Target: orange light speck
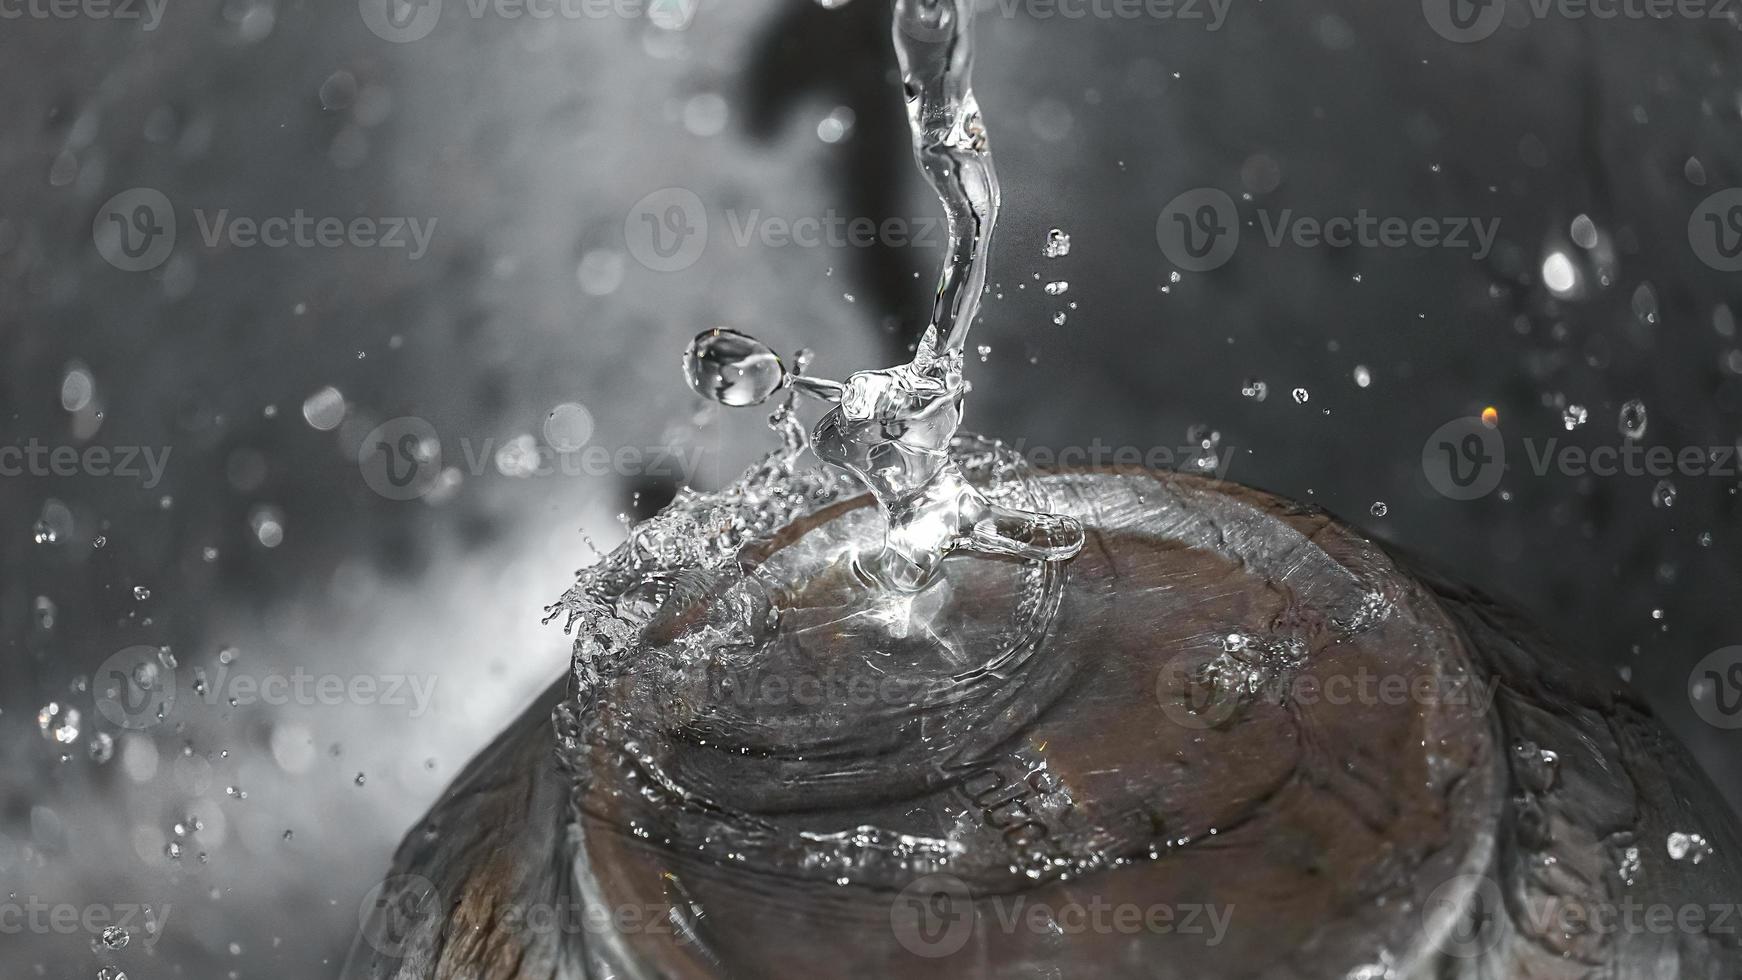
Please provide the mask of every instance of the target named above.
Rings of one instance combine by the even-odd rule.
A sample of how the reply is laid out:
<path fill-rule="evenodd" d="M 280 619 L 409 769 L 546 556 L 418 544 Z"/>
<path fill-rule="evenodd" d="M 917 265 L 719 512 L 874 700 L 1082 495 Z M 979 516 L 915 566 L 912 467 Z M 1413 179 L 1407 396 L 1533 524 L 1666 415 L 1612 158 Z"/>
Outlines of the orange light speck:
<path fill-rule="evenodd" d="M 1483 424 L 1490 428 L 1496 428 L 1499 422 L 1499 413 L 1496 407 L 1490 405 L 1484 408 L 1481 414 L 1481 420 Z"/>

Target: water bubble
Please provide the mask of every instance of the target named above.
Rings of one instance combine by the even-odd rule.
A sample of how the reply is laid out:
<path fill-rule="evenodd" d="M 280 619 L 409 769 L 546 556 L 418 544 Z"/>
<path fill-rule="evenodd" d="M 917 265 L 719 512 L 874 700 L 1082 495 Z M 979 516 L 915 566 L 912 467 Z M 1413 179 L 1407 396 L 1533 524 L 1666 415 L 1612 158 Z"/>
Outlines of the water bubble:
<path fill-rule="evenodd" d="M 1061 295 L 1068 291 L 1069 287 L 1068 281 L 1061 281 L 1055 281 L 1047 282 L 1043 288 L 1046 294 L 1054 296 Z"/>
<path fill-rule="evenodd" d="M 1598 231 L 1592 219 L 1587 214 L 1580 214 L 1571 222 L 1570 233 L 1573 241 L 1582 248 L 1587 249 L 1595 248 L 1598 243 Z"/>
<path fill-rule="evenodd" d="M 146 586 L 135 586 L 132 591 L 136 601 L 145 601 L 151 597 L 151 592 Z"/>
<path fill-rule="evenodd" d="M 1383 501 L 1375 501 L 1370 508 L 1371 515 L 1378 518 L 1382 518 L 1388 515 L 1388 505 Z"/>
<path fill-rule="evenodd" d="M 1566 431 L 1572 431 L 1584 425 L 1588 419 L 1588 410 L 1583 406 L 1575 403 L 1567 405 L 1562 414 L 1562 421 Z"/>
<path fill-rule="evenodd" d="M 101 945 L 110 950 L 119 950 L 125 948 L 131 940 L 130 932 L 126 928 L 111 925 L 103 929 L 100 935 Z"/>
<path fill-rule="evenodd" d="M 1643 437 L 1646 431 L 1648 422 L 1648 412 L 1643 402 L 1638 399 L 1631 399 L 1622 405 L 1618 418 L 1618 427 L 1621 434 L 1628 439 L 1637 440 Z"/>
<path fill-rule="evenodd" d="M 1266 382 L 1260 379 L 1252 378 L 1242 382 L 1241 392 L 1242 396 L 1262 403 L 1268 397 L 1268 386 Z"/>
<path fill-rule="evenodd" d="M 1070 235 L 1058 228 L 1053 228 L 1048 232 L 1043 249 L 1043 256 L 1050 259 L 1060 258 L 1069 255 L 1072 243 Z"/>
<path fill-rule="evenodd" d="M 1666 478 L 1658 482 L 1654 488 L 1652 495 L 1652 502 L 1655 507 L 1666 510 L 1674 505 L 1677 494 L 1677 489 L 1674 483 Z"/>
<path fill-rule="evenodd" d="M 1052 319 L 1053 323 L 1058 326 L 1063 326 L 1067 321 L 1067 314 L 1063 312 L 1057 312 Z"/>
<path fill-rule="evenodd" d="M 979 344 L 976 348 L 981 363 L 986 363 L 992 350 L 991 346 L 987 344 Z"/>
<path fill-rule="evenodd" d="M 366 773 L 358 772 L 354 780 L 356 786 L 364 786 L 366 783 Z"/>
<path fill-rule="evenodd" d="M 1305 387 L 1298 387 L 1293 389 L 1292 396 L 1294 401 L 1298 404 L 1306 404 L 1310 398 L 1310 392 Z"/>

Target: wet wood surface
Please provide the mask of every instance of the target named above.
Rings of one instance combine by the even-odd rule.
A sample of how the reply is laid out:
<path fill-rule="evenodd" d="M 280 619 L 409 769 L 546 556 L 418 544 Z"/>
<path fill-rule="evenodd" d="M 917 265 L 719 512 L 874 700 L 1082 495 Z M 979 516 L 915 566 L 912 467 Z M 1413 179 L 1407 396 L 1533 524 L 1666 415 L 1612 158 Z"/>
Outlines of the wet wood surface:
<path fill-rule="evenodd" d="M 952 871 L 970 887 L 977 921 L 992 924 L 1017 895 L 1032 908 L 1092 904 L 1228 911 L 1224 942 L 1184 928 L 1070 935 L 1023 929 L 982 929 L 948 955 L 918 954 L 891 924 L 891 891 L 847 886 L 795 891 L 619 831 L 607 811 L 571 820 L 570 775 L 557 764 L 551 713 L 566 691 L 559 682 L 480 756 L 401 847 L 382 897 L 383 918 L 365 927 L 346 976 L 380 978 L 1049 976 L 1499 978 L 1742 976 L 1741 924 L 1721 916 L 1742 897 L 1742 836 L 1712 786 L 1634 697 L 1556 654 L 1527 624 L 1477 593 L 1413 570 L 1327 515 L 1241 486 L 1148 472 L 1044 477 L 1052 503 L 1086 520 L 1091 542 L 1066 570 L 1053 633 L 1039 654 L 1080 668 L 1060 681 L 1058 697 L 1070 710 L 1038 714 L 1022 736 L 915 785 L 879 825 L 916 834 L 968 813 L 995 830 L 1001 813 L 975 799 L 993 781 L 1021 781 L 1040 761 L 1073 802 L 1069 811 L 1030 810 L 1058 839 L 1091 846 L 1110 866 L 1020 889 L 966 860 Z M 524 910 L 586 906 L 672 910 L 677 931 L 528 928 Z M 1204 669 L 1226 664 L 1229 633 L 1298 640 L 1304 657 L 1258 657 L 1239 696 L 1203 691 Z M 790 799 L 760 803 L 773 826 L 832 833 L 849 800 L 821 797 L 802 807 Z M 1711 851 L 1698 864 L 1666 855 L 1670 833 L 1699 833 Z M 1683 916 L 1681 926 L 1652 926 L 1652 908 Z M 807 520 L 836 520 L 840 507 Z"/>

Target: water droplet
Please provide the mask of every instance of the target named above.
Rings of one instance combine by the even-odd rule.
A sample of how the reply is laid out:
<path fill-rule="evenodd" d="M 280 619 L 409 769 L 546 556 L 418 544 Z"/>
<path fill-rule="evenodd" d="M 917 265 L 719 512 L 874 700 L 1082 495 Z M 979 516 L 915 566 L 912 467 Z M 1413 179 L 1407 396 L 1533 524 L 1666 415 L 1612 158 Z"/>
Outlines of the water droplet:
<path fill-rule="evenodd" d="M 1370 386 L 1372 379 L 1370 371 L 1365 365 L 1357 365 L 1353 371 L 1353 378 L 1358 387 L 1362 388 L 1366 388 Z"/>
<path fill-rule="evenodd" d="M 77 741 L 80 733 L 81 713 L 75 708 L 55 702 L 50 702 L 39 709 L 37 717 L 39 728 L 45 737 L 59 744 L 70 745 Z"/>
<path fill-rule="evenodd" d="M 1298 404 L 1306 404 L 1310 398 L 1310 392 L 1305 387 L 1298 387 L 1293 389 L 1292 396 L 1294 401 Z"/>
<path fill-rule="evenodd" d="M 106 764 L 112 759 L 114 752 L 114 744 L 113 737 L 107 733 L 98 733 L 89 740 L 87 747 L 89 758 L 98 765 Z"/>
<path fill-rule="evenodd" d="M 37 627 L 45 631 L 52 630 L 56 624 L 58 608 L 48 596 L 37 596 L 33 604 L 33 610 Z"/>
<path fill-rule="evenodd" d="M 1622 405 L 1618 419 L 1618 429 L 1625 438 L 1636 440 L 1642 438 L 1646 432 L 1648 421 L 1648 412 L 1643 402 L 1638 399 L 1631 399 Z"/>
<path fill-rule="evenodd" d="M 1067 314 L 1063 312 L 1057 312 L 1052 319 L 1052 321 L 1055 325 L 1062 326 L 1067 322 Z"/>
<path fill-rule="evenodd" d="M 1649 283 L 1641 283 L 1636 289 L 1631 300 L 1631 307 L 1635 316 L 1641 323 L 1649 326 L 1656 325 L 1659 317 L 1657 300 L 1655 292 Z"/>
<path fill-rule="evenodd" d="M 145 601 L 151 597 L 151 592 L 146 586 L 135 586 L 133 589 L 133 595 L 136 601 Z"/>
<path fill-rule="evenodd" d="M 1668 854 L 1671 859 L 1679 862 L 1685 860 L 1697 865 L 1712 855 L 1712 849 L 1708 841 L 1701 834 L 1676 831 L 1669 834 L 1666 841 Z"/>
<path fill-rule="evenodd" d="M 1677 489 L 1674 483 L 1666 478 L 1656 484 L 1652 494 L 1652 502 L 1655 507 L 1662 509 L 1674 506 L 1677 494 Z"/>
<path fill-rule="evenodd" d="M 1562 421 L 1566 431 L 1572 431 L 1584 425 L 1588 419 L 1588 410 L 1583 406 L 1575 403 L 1567 405 L 1562 414 Z"/>
<path fill-rule="evenodd" d="M 1570 296 L 1578 290 L 1578 272 L 1571 260 L 1563 251 L 1555 250 L 1545 257 L 1541 267 L 1541 276 L 1545 286 L 1558 297 Z"/>
<path fill-rule="evenodd" d="M 125 948 L 129 943 L 131 939 L 130 931 L 120 926 L 107 926 L 101 933 L 100 938 L 103 946 L 111 950 L 119 950 Z"/>
<path fill-rule="evenodd" d="M 360 771 L 355 777 L 354 781 L 356 786 L 364 786 L 366 783 L 366 775 Z"/>
<path fill-rule="evenodd" d="M 258 543 L 268 549 L 276 548 L 283 542 L 284 536 L 283 514 L 278 508 L 270 505 L 260 505 L 253 509 L 249 519 L 250 527 Z"/>
<path fill-rule="evenodd" d="M 321 431 L 329 431 L 338 427 L 345 417 L 346 405 L 344 397 L 338 389 L 327 385 L 312 394 L 305 400 L 302 410 L 305 419 L 310 426 Z"/>
<path fill-rule="evenodd" d="M 66 412 L 80 412 L 89 407 L 95 397 L 95 386 L 94 377 L 84 365 L 76 362 L 69 366 L 63 378 L 60 395 L 62 407 Z"/>
<path fill-rule="evenodd" d="M 991 346 L 987 344 L 978 344 L 976 349 L 981 363 L 986 363 L 992 350 Z"/>
<path fill-rule="evenodd" d="M 1375 501 L 1370 508 L 1370 512 L 1372 516 L 1380 518 L 1387 516 L 1388 512 L 1388 505 L 1383 501 Z"/>
<path fill-rule="evenodd" d="M 1055 296 L 1064 294 L 1069 288 L 1069 282 L 1060 280 L 1048 282 L 1043 286 L 1044 291 L 1049 295 Z"/>
<path fill-rule="evenodd" d="M 1070 235 L 1058 228 L 1053 228 L 1048 233 L 1043 250 L 1043 254 L 1046 258 L 1053 259 L 1066 256 L 1070 253 L 1072 244 Z"/>
<path fill-rule="evenodd" d="M 1262 403 L 1268 397 L 1268 385 L 1264 380 L 1252 378 L 1243 382 L 1241 390 L 1242 396 Z"/>
<path fill-rule="evenodd" d="M 818 123 L 816 131 L 819 139 L 824 143 L 833 144 L 841 142 L 850 134 L 857 117 L 852 109 L 844 105 L 836 107 Z"/>
<path fill-rule="evenodd" d="M 690 385 L 698 394 L 729 406 L 738 407 L 760 404 L 780 389 L 787 379 L 787 372 L 779 357 L 769 348 L 754 338 L 734 330 L 720 328 L 698 335 L 686 349 L 683 360 L 686 377 Z"/>

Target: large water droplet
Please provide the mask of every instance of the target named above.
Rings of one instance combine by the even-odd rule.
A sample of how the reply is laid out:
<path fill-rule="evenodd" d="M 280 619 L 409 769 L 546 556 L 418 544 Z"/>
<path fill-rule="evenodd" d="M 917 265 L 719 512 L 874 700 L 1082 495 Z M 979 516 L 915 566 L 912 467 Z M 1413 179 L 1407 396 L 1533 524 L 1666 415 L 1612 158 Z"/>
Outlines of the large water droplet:
<path fill-rule="evenodd" d="M 786 379 L 786 370 L 779 357 L 764 344 L 752 337 L 734 330 L 719 328 L 699 334 L 685 351 L 683 362 L 686 379 L 698 394 L 732 407 L 761 404 L 782 387 Z"/>

